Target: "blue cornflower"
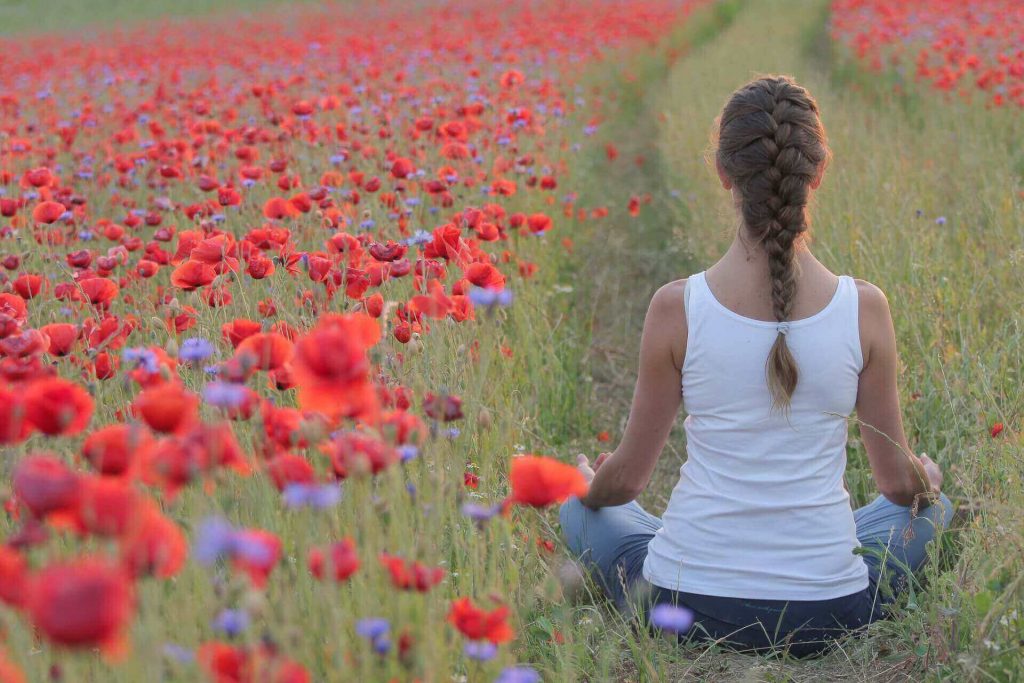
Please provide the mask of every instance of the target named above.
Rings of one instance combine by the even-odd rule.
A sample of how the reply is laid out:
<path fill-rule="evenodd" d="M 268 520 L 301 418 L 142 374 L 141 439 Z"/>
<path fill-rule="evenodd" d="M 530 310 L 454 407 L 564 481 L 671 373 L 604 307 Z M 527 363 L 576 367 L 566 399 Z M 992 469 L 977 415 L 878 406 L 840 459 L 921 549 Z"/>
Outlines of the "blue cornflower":
<path fill-rule="evenodd" d="M 311 507 L 319 509 L 324 509 L 335 506 L 340 502 L 342 495 L 341 487 L 336 483 L 320 484 L 310 484 L 294 482 L 286 485 L 283 491 L 284 504 L 290 508 Z"/>
<path fill-rule="evenodd" d="M 658 628 L 669 632 L 676 633 L 686 632 L 692 626 L 694 618 L 693 612 L 687 608 L 668 604 L 660 604 L 652 608 L 650 614 L 652 624 Z"/>
<path fill-rule="evenodd" d="M 214 563 L 218 558 L 231 554 L 234 550 L 236 538 L 236 532 L 233 526 L 225 519 L 218 517 L 212 517 L 202 521 L 197 534 L 194 549 L 194 556 L 200 564 L 209 565 Z"/>
<path fill-rule="evenodd" d="M 461 507 L 461 512 L 468 517 L 479 524 L 490 520 L 500 512 L 501 508 L 500 503 L 489 506 L 485 506 L 474 502 L 465 502 Z"/>
<path fill-rule="evenodd" d="M 503 669 L 499 675 L 493 683 L 540 683 L 541 678 L 538 672 L 529 666 L 514 666 Z"/>
<path fill-rule="evenodd" d="M 221 408 L 232 408 L 237 407 L 243 403 L 246 399 L 248 394 L 244 385 L 221 381 L 214 381 L 206 384 L 202 391 L 203 399 L 209 404 Z"/>
<path fill-rule="evenodd" d="M 179 350 L 179 359 L 190 362 L 196 362 L 204 360 L 212 355 L 215 350 L 213 344 L 205 339 L 197 337 L 192 337 L 184 340 Z"/>
<path fill-rule="evenodd" d="M 496 645 L 488 641 L 485 640 L 481 641 L 469 641 L 465 643 L 463 651 L 466 657 L 479 661 L 488 661 L 492 659 L 496 656 L 498 649 Z"/>
<path fill-rule="evenodd" d="M 126 348 L 122 353 L 123 360 L 129 363 L 135 363 L 137 367 L 141 367 L 150 373 L 155 373 L 159 371 L 159 364 L 157 356 L 152 350 L 142 347 L 133 347 L 131 348 Z"/>
<path fill-rule="evenodd" d="M 234 637 L 240 634 L 248 627 L 250 620 L 248 613 L 243 610 L 228 609 L 224 609 L 216 617 L 212 625 L 214 629 L 221 631 L 230 637 Z"/>
<path fill-rule="evenodd" d="M 407 462 L 417 457 L 419 453 L 419 450 L 417 446 L 410 444 L 404 444 L 396 448 L 401 462 Z"/>
<path fill-rule="evenodd" d="M 513 295 L 509 289 L 496 290 L 474 286 L 471 286 L 468 297 L 475 306 L 488 307 L 499 306 L 506 307 L 512 303 Z"/>
<path fill-rule="evenodd" d="M 195 655 L 193 651 L 183 646 L 173 643 L 166 643 L 163 647 L 163 654 L 168 657 L 182 663 L 190 663 L 195 659 Z"/>
<path fill-rule="evenodd" d="M 376 617 L 360 619 L 356 624 L 356 634 L 362 637 L 373 640 L 388 633 L 390 626 L 387 619 Z"/>

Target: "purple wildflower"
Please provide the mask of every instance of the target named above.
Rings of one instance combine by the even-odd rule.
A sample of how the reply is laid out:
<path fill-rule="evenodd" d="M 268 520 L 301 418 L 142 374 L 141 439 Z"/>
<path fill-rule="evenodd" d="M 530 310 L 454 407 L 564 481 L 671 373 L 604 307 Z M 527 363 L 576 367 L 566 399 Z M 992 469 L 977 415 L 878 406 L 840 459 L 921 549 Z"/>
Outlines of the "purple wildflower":
<path fill-rule="evenodd" d="M 173 643 L 166 643 L 163 647 L 163 654 L 168 657 L 182 663 L 189 663 L 193 661 L 195 657 L 193 651 L 183 646 Z"/>
<path fill-rule="evenodd" d="M 664 603 L 655 606 L 650 613 L 651 623 L 658 628 L 673 633 L 682 633 L 687 631 L 693 625 L 693 613 L 687 608 Z"/>
<path fill-rule="evenodd" d="M 244 385 L 220 381 L 206 383 L 202 391 L 203 398 L 207 403 L 216 407 L 225 408 L 231 408 L 236 407 L 245 401 L 248 393 Z"/>
<path fill-rule="evenodd" d="M 400 461 L 404 463 L 409 461 L 417 457 L 419 453 L 419 449 L 415 445 L 409 444 L 404 444 L 396 448 L 399 455 Z"/>
<path fill-rule="evenodd" d="M 480 641 L 469 641 L 465 643 L 463 651 L 467 658 L 479 661 L 488 661 L 492 659 L 496 656 L 498 649 L 496 645 L 486 640 Z"/>
<path fill-rule="evenodd" d="M 494 683 L 540 683 L 541 678 L 538 672 L 531 667 L 527 666 L 513 666 L 503 669 L 497 678 L 495 679 Z"/>
<path fill-rule="evenodd" d="M 390 649 L 391 643 L 389 636 L 389 623 L 385 618 L 366 618 L 359 620 L 356 624 L 356 630 L 357 634 L 369 640 L 375 652 L 382 655 L 387 653 Z"/>
<path fill-rule="evenodd" d="M 243 610 L 225 609 L 218 614 L 212 625 L 215 629 L 223 632 L 230 637 L 234 637 L 240 634 L 248 627 L 250 620 L 248 613 Z"/>
<path fill-rule="evenodd" d="M 195 337 L 184 340 L 180 348 L 178 356 L 182 360 L 189 362 L 196 362 L 204 360 L 214 354 L 214 347 L 208 340 L 201 338 Z"/>
<path fill-rule="evenodd" d="M 342 494 L 340 486 L 334 483 L 320 484 L 310 484 L 293 482 L 286 485 L 283 491 L 284 504 L 290 508 L 312 507 L 318 509 L 324 509 L 335 506 L 340 502 Z"/>
<path fill-rule="evenodd" d="M 495 504 L 491 506 L 486 506 L 471 502 L 466 502 L 461 507 L 461 512 L 474 521 L 481 524 L 489 520 L 498 514 L 501 508 L 501 504 Z"/>
<path fill-rule="evenodd" d="M 213 564 L 218 558 L 231 554 L 236 544 L 236 532 L 233 526 L 225 519 L 218 517 L 212 517 L 203 521 L 199 527 L 195 543 L 194 554 L 197 561 L 205 565 Z"/>
<path fill-rule="evenodd" d="M 122 358 L 129 363 L 134 363 L 137 367 L 141 367 L 150 373 L 155 373 L 159 371 L 159 364 L 157 356 L 152 350 L 142 347 L 135 347 L 133 348 L 126 348 L 122 353 Z"/>

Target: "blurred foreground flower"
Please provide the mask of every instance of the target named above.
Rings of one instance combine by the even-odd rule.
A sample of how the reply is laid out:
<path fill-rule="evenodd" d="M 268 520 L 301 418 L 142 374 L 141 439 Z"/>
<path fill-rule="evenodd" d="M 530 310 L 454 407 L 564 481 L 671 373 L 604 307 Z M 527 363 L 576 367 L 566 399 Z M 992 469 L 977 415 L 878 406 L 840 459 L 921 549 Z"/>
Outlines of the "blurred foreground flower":
<path fill-rule="evenodd" d="M 652 625 L 662 630 L 674 633 L 683 633 L 689 630 L 693 623 L 693 612 L 687 608 L 668 604 L 660 604 L 651 609 L 650 616 Z"/>

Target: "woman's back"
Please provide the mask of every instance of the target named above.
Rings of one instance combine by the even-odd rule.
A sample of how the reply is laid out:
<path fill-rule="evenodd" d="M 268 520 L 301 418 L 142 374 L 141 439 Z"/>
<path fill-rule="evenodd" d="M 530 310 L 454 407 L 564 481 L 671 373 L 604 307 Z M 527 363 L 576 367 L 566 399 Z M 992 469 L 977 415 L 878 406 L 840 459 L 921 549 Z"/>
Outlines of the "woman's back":
<path fill-rule="evenodd" d="M 809 317 L 788 321 L 786 339 L 801 374 L 787 411 L 773 410 L 764 364 L 778 333 L 778 323 L 742 316 L 718 301 L 701 273 L 692 277 L 686 315 L 687 337 L 682 379 L 688 458 L 664 516 L 664 526 L 651 541 L 643 575 L 654 584 L 684 592 L 733 597 L 759 596 L 768 599 L 820 600 L 846 595 L 867 587 L 867 567 L 852 551 L 858 545 L 852 509 L 843 483 L 848 416 L 854 408 L 863 361 L 858 324 L 858 296 L 855 281 L 843 275 L 829 303 Z"/>

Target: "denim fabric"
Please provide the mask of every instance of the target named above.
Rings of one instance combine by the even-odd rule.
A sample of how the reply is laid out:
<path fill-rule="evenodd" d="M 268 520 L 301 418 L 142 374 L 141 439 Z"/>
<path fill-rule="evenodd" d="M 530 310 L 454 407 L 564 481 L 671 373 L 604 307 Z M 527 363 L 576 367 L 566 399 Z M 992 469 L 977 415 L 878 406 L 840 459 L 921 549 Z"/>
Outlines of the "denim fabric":
<path fill-rule="evenodd" d="M 682 639 L 718 639 L 744 650 L 761 651 L 782 647 L 795 657 L 819 654 L 834 639 L 884 617 L 883 605 L 892 601 L 907 584 L 907 573 L 919 570 L 927 560 L 926 544 L 934 538 L 938 529 L 948 527 L 953 512 L 951 502 L 943 493 L 939 501 L 912 518 L 910 507 L 899 506 L 880 496 L 869 504 L 854 511 L 858 537 L 869 574 L 869 587 L 853 594 L 828 600 L 771 600 L 721 597 L 678 592 L 649 584 L 641 574 L 650 539 L 661 526 L 661 520 L 647 512 L 636 502 L 591 511 L 574 498 L 562 505 L 560 512 L 561 529 L 571 552 L 576 555 L 619 609 L 641 617 L 653 605 L 672 602 L 694 611 L 694 625 Z"/>

